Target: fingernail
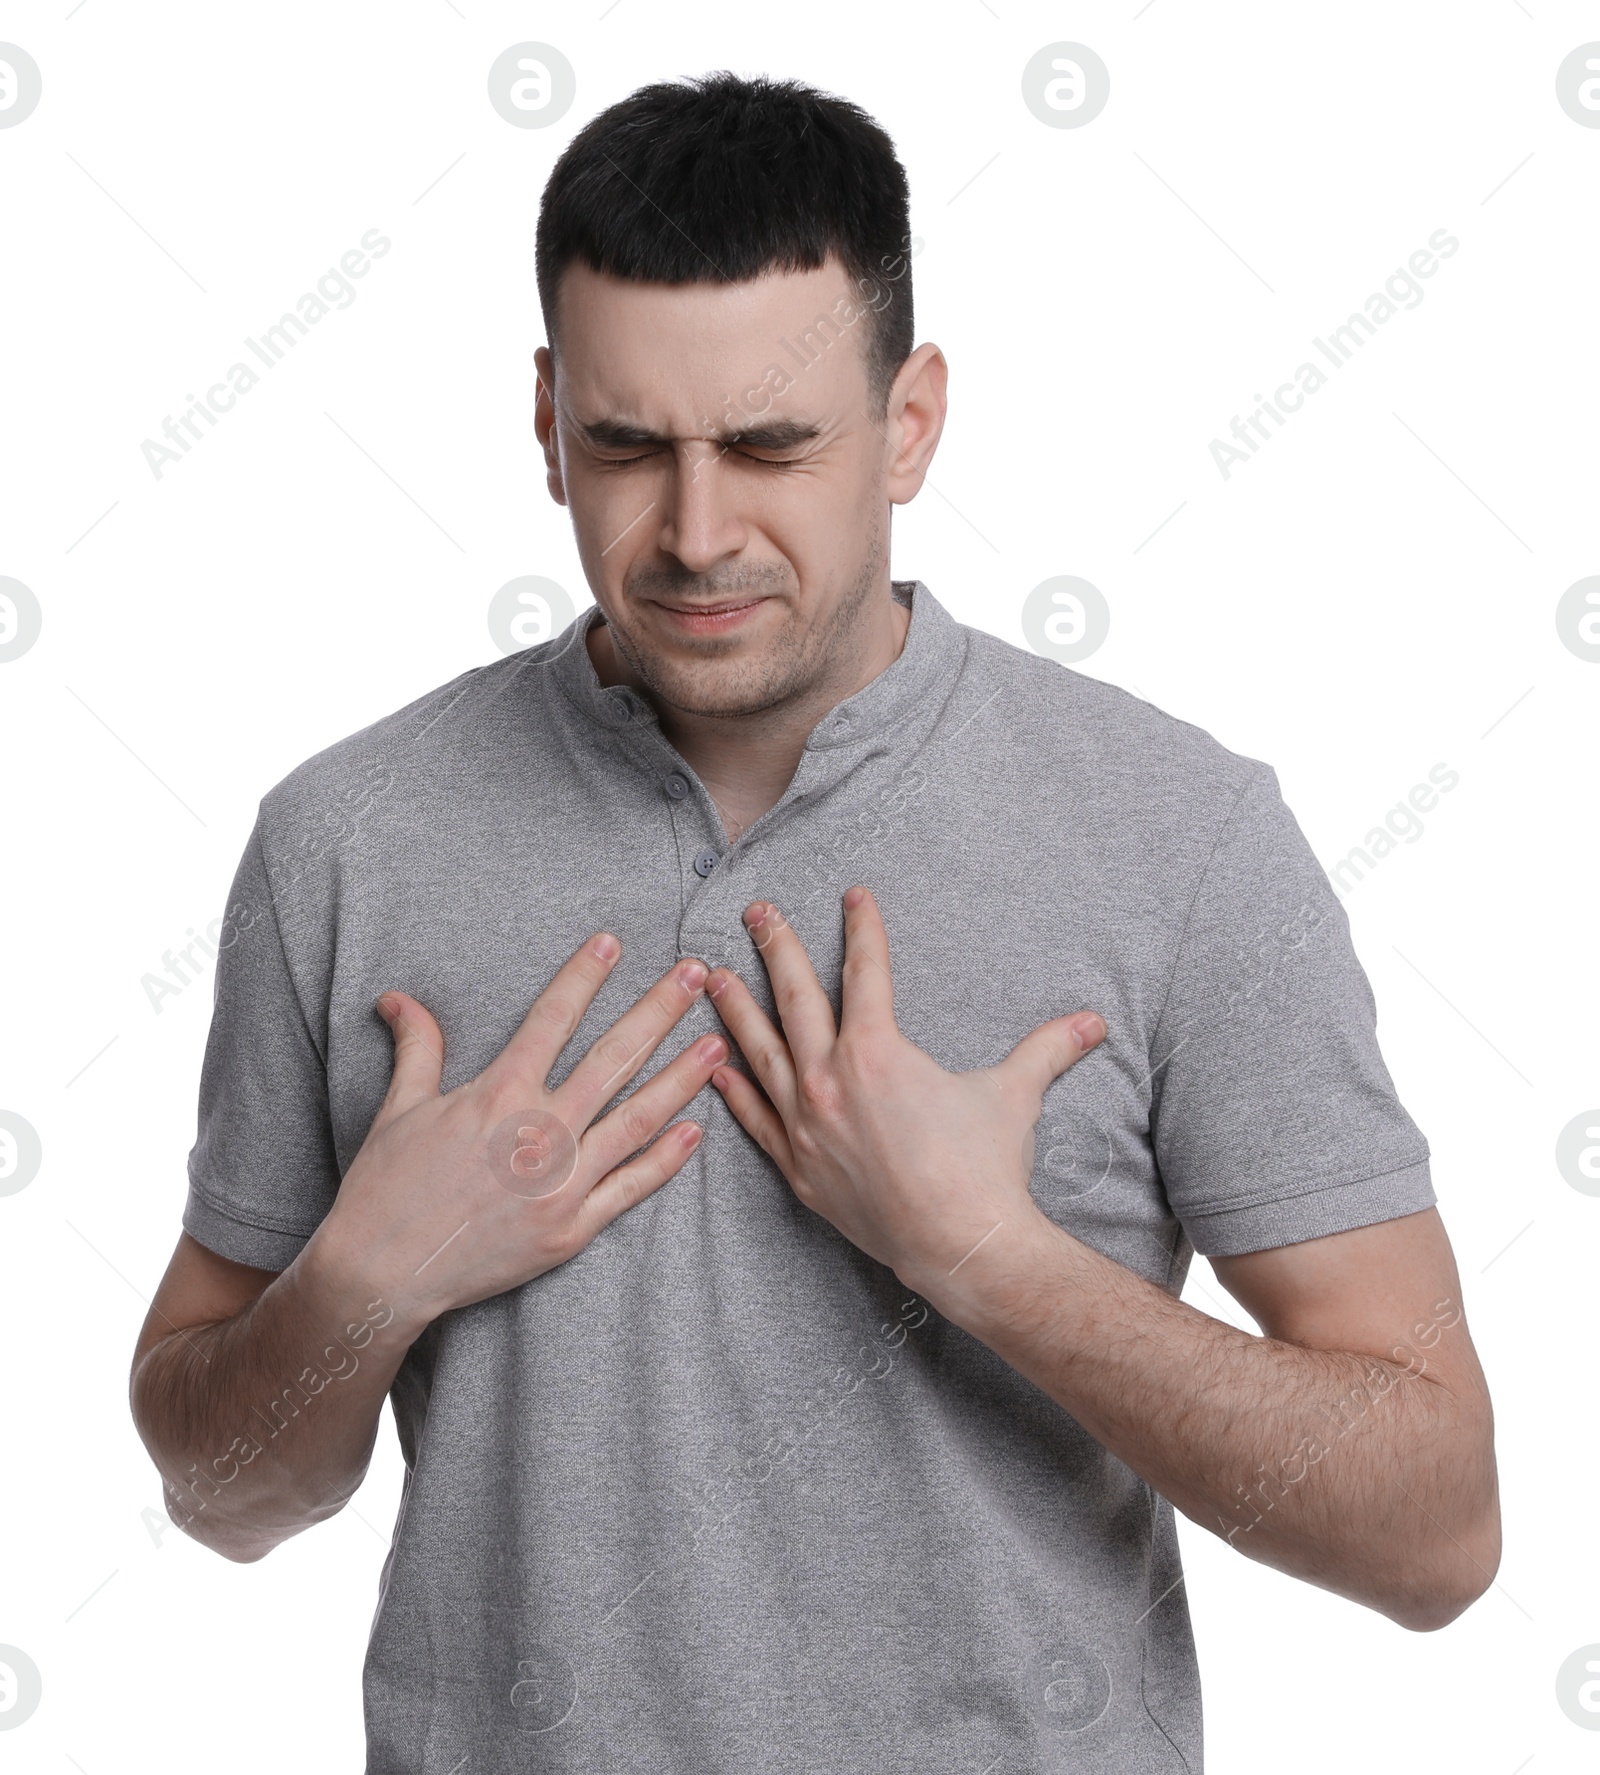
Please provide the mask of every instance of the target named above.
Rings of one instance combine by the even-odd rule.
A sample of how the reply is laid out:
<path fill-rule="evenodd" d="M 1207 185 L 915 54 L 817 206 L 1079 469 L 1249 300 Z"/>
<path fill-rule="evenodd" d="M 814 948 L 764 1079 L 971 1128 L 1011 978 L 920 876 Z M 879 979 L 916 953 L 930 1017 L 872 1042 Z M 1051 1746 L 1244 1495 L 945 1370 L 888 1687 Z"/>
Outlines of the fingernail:
<path fill-rule="evenodd" d="M 397 1010 L 399 1001 L 392 993 L 385 992 L 379 996 L 376 1002 L 376 1008 L 381 1017 L 387 1020 L 391 1018 Z"/>
<path fill-rule="evenodd" d="M 1086 1049 L 1103 1038 L 1106 1032 L 1106 1026 L 1100 1017 L 1093 1013 L 1087 1013 L 1074 1019 L 1070 1025 L 1079 1040 L 1080 1046 Z"/>
<path fill-rule="evenodd" d="M 704 1062 L 716 1062 L 726 1057 L 727 1047 L 723 1039 L 719 1037 L 710 1037 L 700 1043 L 697 1053 L 699 1059 Z"/>
<path fill-rule="evenodd" d="M 620 951 L 620 945 L 614 937 L 609 935 L 600 935 L 593 943 L 593 951 L 600 959 L 608 961 L 615 958 Z"/>
<path fill-rule="evenodd" d="M 690 991 L 698 991 L 706 979 L 708 970 L 699 961 L 689 961 L 682 966 L 679 973 L 680 980 Z"/>
<path fill-rule="evenodd" d="M 747 926 L 752 931 L 761 928 L 767 920 L 769 908 L 766 904 L 762 903 L 753 908 L 747 916 Z"/>

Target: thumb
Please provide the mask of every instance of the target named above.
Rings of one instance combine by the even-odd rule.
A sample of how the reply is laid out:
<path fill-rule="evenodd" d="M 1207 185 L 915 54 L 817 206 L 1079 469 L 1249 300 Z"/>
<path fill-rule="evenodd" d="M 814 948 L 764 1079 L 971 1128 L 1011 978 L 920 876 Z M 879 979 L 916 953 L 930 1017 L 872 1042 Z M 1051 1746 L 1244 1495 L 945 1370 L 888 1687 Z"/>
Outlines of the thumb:
<path fill-rule="evenodd" d="M 421 1100 L 439 1095 L 442 1074 L 444 1046 L 442 1032 L 430 1012 L 416 1000 L 393 989 L 382 994 L 375 1003 L 379 1014 L 389 1026 L 394 1040 L 394 1070 L 381 1112 L 401 1113 Z"/>
<path fill-rule="evenodd" d="M 1106 1025 L 1096 1013 L 1085 1011 L 1045 1022 L 1021 1039 L 995 1070 L 1009 1075 L 1040 1098 L 1052 1082 L 1106 1037 Z"/>

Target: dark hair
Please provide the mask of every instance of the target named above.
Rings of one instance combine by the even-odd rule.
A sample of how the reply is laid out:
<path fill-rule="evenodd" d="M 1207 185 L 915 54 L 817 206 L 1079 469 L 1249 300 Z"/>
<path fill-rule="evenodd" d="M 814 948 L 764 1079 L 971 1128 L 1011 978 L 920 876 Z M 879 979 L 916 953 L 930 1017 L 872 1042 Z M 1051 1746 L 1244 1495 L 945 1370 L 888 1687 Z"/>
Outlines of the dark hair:
<path fill-rule="evenodd" d="M 562 152 L 545 185 L 536 233 L 536 279 L 551 350 L 561 276 L 576 259 L 603 273 L 646 283 L 746 282 L 769 271 L 815 270 L 836 253 L 850 279 L 853 299 L 866 310 L 863 346 L 874 416 L 882 418 L 896 373 L 914 348 L 908 182 L 889 137 L 860 107 L 792 80 L 745 79 L 723 70 L 697 79 L 646 85 L 593 118 Z"/>

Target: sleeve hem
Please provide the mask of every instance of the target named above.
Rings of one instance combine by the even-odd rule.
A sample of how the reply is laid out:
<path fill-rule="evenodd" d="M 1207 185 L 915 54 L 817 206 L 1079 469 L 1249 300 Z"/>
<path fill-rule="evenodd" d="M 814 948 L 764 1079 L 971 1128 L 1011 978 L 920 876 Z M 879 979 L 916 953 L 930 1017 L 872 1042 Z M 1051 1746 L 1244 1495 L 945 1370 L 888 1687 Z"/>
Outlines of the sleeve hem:
<path fill-rule="evenodd" d="M 180 1225 L 202 1245 L 229 1260 L 252 1267 L 281 1271 L 290 1265 L 310 1239 L 315 1228 L 303 1233 L 289 1228 L 263 1225 L 243 1218 L 201 1189 L 191 1178 Z"/>
<path fill-rule="evenodd" d="M 1248 1205 L 1220 1204 L 1210 1208 L 1179 1210 L 1179 1216 L 1196 1252 L 1204 1256 L 1231 1256 L 1306 1241 L 1408 1215 L 1438 1204 L 1427 1155 L 1401 1168 L 1356 1179 L 1317 1185 L 1291 1196 L 1278 1196 Z"/>

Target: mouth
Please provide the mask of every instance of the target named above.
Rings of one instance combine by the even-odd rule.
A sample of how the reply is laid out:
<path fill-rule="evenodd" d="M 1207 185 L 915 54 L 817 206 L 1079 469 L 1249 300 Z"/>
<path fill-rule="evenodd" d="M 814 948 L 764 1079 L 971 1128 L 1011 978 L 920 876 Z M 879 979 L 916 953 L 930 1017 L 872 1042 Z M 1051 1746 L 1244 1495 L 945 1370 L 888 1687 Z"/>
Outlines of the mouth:
<path fill-rule="evenodd" d="M 735 625 L 767 599 L 761 598 L 702 605 L 684 605 L 655 600 L 656 605 L 678 626 L 692 633 L 706 633 L 719 632 Z"/>

